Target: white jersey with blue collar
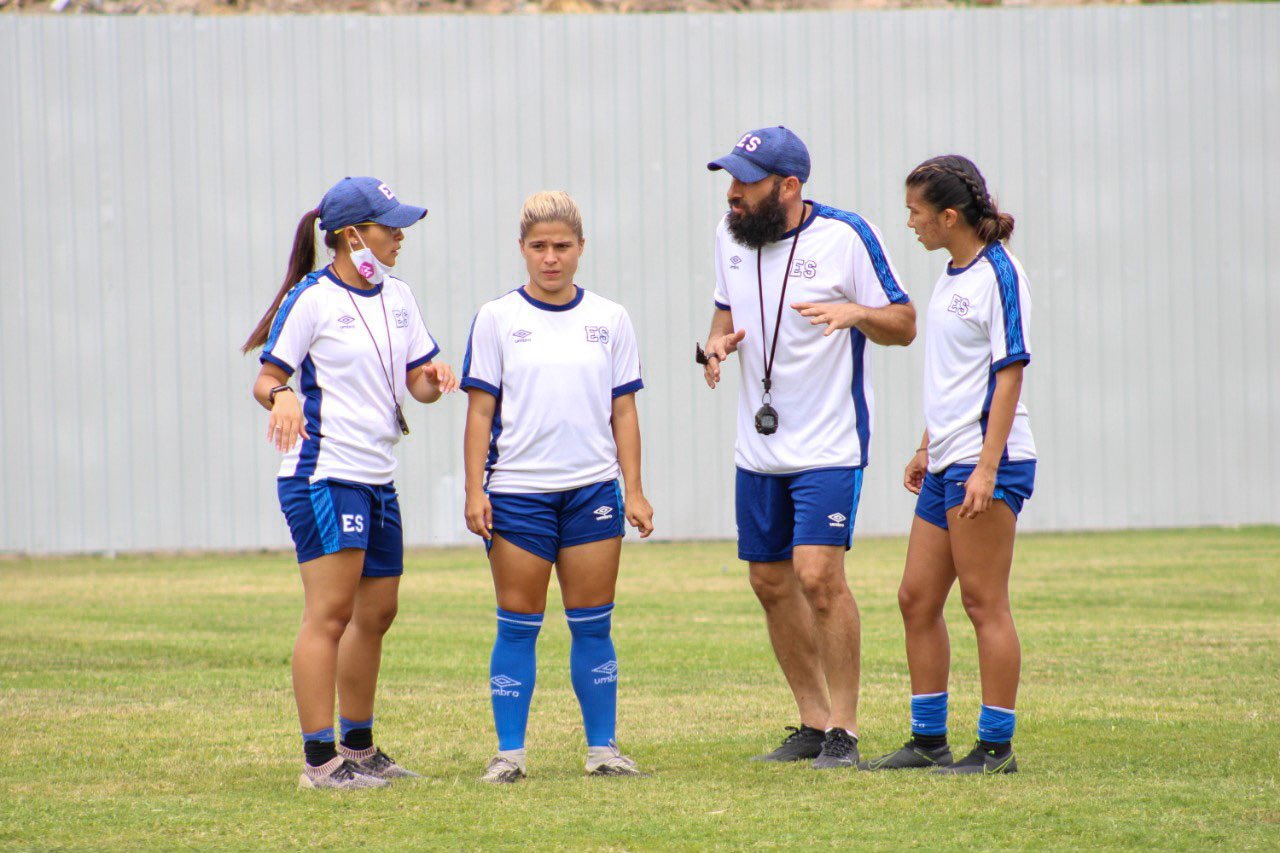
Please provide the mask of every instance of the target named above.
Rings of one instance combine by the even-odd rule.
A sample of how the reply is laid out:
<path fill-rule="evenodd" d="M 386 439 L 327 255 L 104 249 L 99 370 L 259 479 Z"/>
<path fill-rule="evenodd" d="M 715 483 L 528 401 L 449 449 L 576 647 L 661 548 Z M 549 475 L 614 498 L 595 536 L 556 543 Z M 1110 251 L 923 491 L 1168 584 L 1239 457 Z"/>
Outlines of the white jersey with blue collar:
<path fill-rule="evenodd" d="M 935 286 L 928 308 L 925 331 L 924 411 L 929 438 L 928 469 L 937 474 L 954 464 L 976 464 L 982 449 L 997 371 L 1016 362 L 1030 362 L 1029 333 L 1031 302 L 1027 279 L 1020 263 L 1001 243 L 992 243 L 969 265 L 960 269 L 947 268 Z M 1026 408 L 1020 398 L 1002 460 L 1015 461 L 1035 460 L 1036 452 Z"/>
<path fill-rule="evenodd" d="M 462 387 L 482 390 L 497 398 L 488 459 L 486 489 L 499 493 L 534 493 L 563 491 L 618 478 L 618 454 L 611 427 L 612 399 L 643 388 L 637 344 L 630 317 L 621 305 L 578 287 L 572 301 L 560 306 L 540 301 L 518 288 L 482 306 L 473 323 L 464 359 Z"/>
<path fill-rule="evenodd" d="M 417 303 L 408 285 L 393 276 L 367 291 L 348 286 L 326 268 L 311 273 L 288 292 L 277 312 L 260 360 L 280 367 L 287 375 L 300 374 L 297 388 L 309 436 L 283 458 L 278 477 L 307 477 L 313 482 L 329 478 L 374 485 L 391 482 L 397 462 L 392 450 L 402 436 L 393 409 L 406 397 L 407 372 L 433 359 L 440 351 L 425 326 Z"/>
<path fill-rule="evenodd" d="M 788 474 L 807 470 L 838 467 L 860 468 L 867 464 L 874 404 L 870 381 L 867 338 L 856 329 L 824 336 L 825 326 L 816 326 L 789 306 L 797 302 L 854 302 L 873 308 L 909 302 L 876 228 L 858 215 L 812 202 L 812 212 L 799 227 L 759 251 L 737 244 L 723 219 L 716 233 L 716 308 L 733 311 L 734 329 L 747 331 L 738 348 L 741 374 L 735 459 L 737 467 L 760 474 Z M 754 416 L 761 404 L 765 357 L 772 343 L 782 286 L 794 239 L 795 251 L 789 272 L 772 373 L 771 404 L 780 416 L 777 432 L 766 436 L 755 431 Z M 763 290 L 763 331 L 761 315 L 761 286 Z"/>

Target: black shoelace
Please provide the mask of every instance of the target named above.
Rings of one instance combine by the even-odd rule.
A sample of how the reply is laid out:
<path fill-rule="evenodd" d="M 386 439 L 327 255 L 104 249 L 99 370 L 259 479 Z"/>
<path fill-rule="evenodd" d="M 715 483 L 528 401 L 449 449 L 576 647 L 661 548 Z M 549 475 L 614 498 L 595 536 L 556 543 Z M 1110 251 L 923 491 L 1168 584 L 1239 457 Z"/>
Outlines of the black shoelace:
<path fill-rule="evenodd" d="M 830 757 L 843 758 L 850 756 L 856 748 L 856 740 L 842 729 L 833 729 L 827 733 L 822 752 Z"/>

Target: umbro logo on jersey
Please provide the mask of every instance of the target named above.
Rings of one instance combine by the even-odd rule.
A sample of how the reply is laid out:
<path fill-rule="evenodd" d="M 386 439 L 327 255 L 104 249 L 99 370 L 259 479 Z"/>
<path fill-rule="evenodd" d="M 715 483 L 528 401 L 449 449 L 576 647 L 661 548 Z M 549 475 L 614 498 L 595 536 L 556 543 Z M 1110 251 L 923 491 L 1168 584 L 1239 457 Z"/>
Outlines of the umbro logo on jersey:
<path fill-rule="evenodd" d="M 520 692 L 510 688 L 522 686 L 522 683 L 505 675 L 500 674 L 491 678 L 491 694 L 496 696 L 505 697 L 520 697 Z"/>
<path fill-rule="evenodd" d="M 952 301 L 947 310 L 962 317 L 966 316 L 970 309 L 970 301 L 959 295 L 953 295 Z"/>
<path fill-rule="evenodd" d="M 731 269 L 740 269 L 739 264 L 741 264 L 742 260 L 739 256 L 735 255 L 729 259 L 731 263 Z"/>
<path fill-rule="evenodd" d="M 592 673 L 599 673 L 602 677 L 594 679 L 594 684 L 600 684 L 616 682 L 618 667 L 616 660 L 611 660 L 603 664 L 592 669 Z"/>
<path fill-rule="evenodd" d="M 609 339 L 609 330 L 603 326 L 584 326 L 587 341 L 592 342 L 608 343 Z"/>
<path fill-rule="evenodd" d="M 532 333 L 526 330 L 521 329 L 513 333 L 513 337 L 516 339 L 516 343 L 528 342 L 531 338 Z"/>
<path fill-rule="evenodd" d="M 409 313 L 407 309 L 401 308 L 397 308 L 392 311 L 395 322 L 396 328 L 406 328 L 409 323 Z"/>
<path fill-rule="evenodd" d="M 609 506 L 602 506 L 593 511 L 597 521 L 611 520 L 614 508 Z"/>
<path fill-rule="evenodd" d="M 847 521 L 847 517 L 841 513 L 836 512 L 827 516 L 829 520 L 829 526 L 834 527 L 843 527 L 845 522 Z"/>
<path fill-rule="evenodd" d="M 354 328 L 355 319 L 349 315 L 343 315 L 338 320 L 341 325 L 341 328 L 346 329 Z"/>

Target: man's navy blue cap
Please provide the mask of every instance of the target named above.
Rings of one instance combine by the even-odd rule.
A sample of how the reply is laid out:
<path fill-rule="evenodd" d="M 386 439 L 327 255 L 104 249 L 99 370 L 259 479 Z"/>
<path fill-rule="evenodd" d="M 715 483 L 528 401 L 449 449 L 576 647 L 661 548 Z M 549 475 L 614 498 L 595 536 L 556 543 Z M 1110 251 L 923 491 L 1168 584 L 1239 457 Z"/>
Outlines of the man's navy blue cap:
<path fill-rule="evenodd" d="M 795 133 L 783 126 L 778 126 L 751 131 L 741 136 L 734 149 L 728 155 L 708 163 L 707 168 L 713 171 L 723 169 L 743 183 L 754 183 L 770 175 L 785 177 L 795 176 L 801 183 L 807 182 L 810 174 L 810 157 L 806 146 Z"/>
<path fill-rule="evenodd" d="M 319 205 L 320 228 L 325 231 L 336 231 L 351 225 L 367 222 L 373 222 L 393 228 L 406 228 L 423 218 L 428 213 L 426 208 L 401 203 L 389 186 L 373 177 L 346 177 L 329 189 Z"/>

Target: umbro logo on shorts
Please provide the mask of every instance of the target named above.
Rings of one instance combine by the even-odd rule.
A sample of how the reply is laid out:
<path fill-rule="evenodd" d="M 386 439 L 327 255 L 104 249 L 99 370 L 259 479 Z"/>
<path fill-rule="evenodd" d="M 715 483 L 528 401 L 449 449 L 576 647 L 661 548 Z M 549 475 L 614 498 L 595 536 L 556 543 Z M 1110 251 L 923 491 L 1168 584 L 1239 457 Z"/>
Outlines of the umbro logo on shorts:
<path fill-rule="evenodd" d="M 602 506 L 593 511 L 597 521 L 611 520 L 614 507 L 607 506 Z"/>
<path fill-rule="evenodd" d="M 600 684 L 616 682 L 618 667 L 616 660 L 611 660 L 603 664 L 592 669 L 592 672 L 600 674 L 602 677 L 594 679 L 594 684 Z"/>
<path fill-rule="evenodd" d="M 516 339 L 516 343 L 521 343 L 529 341 L 531 338 L 532 333 L 526 330 L 521 329 L 513 333 L 513 337 Z"/>
<path fill-rule="evenodd" d="M 834 527 L 843 527 L 845 522 L 847 521 L 847 517 L 841 513 L 836 512 L 827 516 L 830 521 L 829 526 Z"/>

